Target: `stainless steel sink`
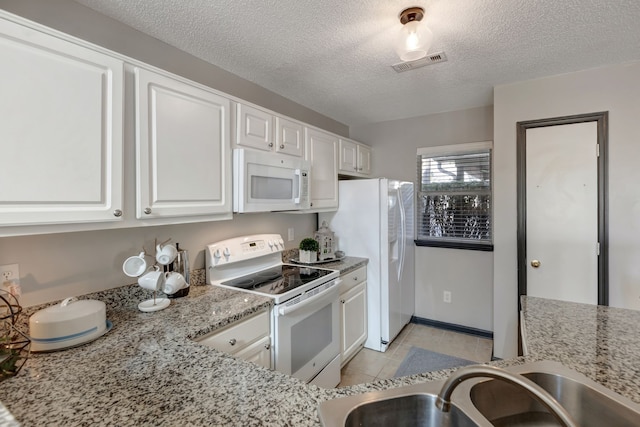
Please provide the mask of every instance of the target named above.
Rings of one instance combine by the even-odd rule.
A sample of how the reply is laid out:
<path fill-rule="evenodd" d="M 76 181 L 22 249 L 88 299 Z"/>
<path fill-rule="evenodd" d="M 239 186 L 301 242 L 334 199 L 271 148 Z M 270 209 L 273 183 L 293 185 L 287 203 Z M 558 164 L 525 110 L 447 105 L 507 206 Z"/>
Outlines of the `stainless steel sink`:
<path fill-rule="evenodd" d="M 350 396 L 321 403 L 318 416 L 324 426 L 425 426 L 555 426 L 559 425 L 555 418 L 523 389 L 497 379 L 472 378 L 460 383 L 451 396 L 451 410 L 447 414 L 436 408 L 436 399 L 445 381 L 431 382 Z M 537 362 L 506 368 L 506 372 L 519 374 L 534 382 L 559 402 L 580 427 L 600 426 L 640 426 L 640 405 L 611 391 L 582 375 L 555 362 Z"/>
<path fill-rule="evenodd" d="M 450 412 L 443 412 L 436 408 L 435 401 L 444 381 L 437 381 L 350 396 L 332 400 L 321 403 L 319 407 L 319 416 L 323 426 L 382 426 L 443 427 L 469 427 L 484 426 L 491 427 L 490 423 L 481 417 L 477 420 L 472 419 L 453 402 Z"/>
<path fill-rule="evenodd" d="M 420 427 L 443 426 L 476 427 L 476 424 L 457 407 L 453 406 L 449 412 L 443 412 L 436 408 L 435 402 L 438 395 L 421 393 L 407 396 L 381 400 L 358 406 L 349 413 L 344 424 L 349 427 L 362 426 L 405 426 Z"/>
<path fill-rule="evenodd" d="M 540 386 L 559 402 L 567 411 L 576 423 L 582 427 L 599 426 L 640 426 L 640 410 L 638 405 L 579 374 L 557 363 L 543 362 L 535 364 L 526 365 L 513 370 Z M 492 380 L 478 382 L 465 387 L 472 402 L 476 409 L 495 426 L 518 426 L 522 425 L 553 426 L 558 425 L 551 415 L 536 401 L 521 389 L 504 382 Z"/>

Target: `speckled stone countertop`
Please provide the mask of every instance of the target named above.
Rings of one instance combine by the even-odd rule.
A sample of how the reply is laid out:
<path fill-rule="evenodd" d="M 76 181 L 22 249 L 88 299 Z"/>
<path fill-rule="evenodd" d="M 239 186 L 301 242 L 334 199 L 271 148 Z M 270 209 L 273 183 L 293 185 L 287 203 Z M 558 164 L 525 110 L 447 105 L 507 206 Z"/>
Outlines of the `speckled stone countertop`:
<path fill-rule="evenodd" d="M 107 305 L 107 317 L 115 326 L 106 335 L 87 345 L 55 353 L 33 354 L 19 375 L 0 383 L 0 400 L 23 426 L 56 425 L 116 425 L 120 426 L 157 425 L 229 426 L 318 426 L 317 407 L 320 402 L 332 398 L 447 378 L 452 370 L 439 371 L 338 389 L 323 389 L 195 343 L 193 339 L 271 305 L 270 299 L 210 286 L 192 286 L 189 296 L 173 300 L 167 309 L 154 313 L 142 313 L 136 308 L 139 302 L 150 297 L 149 293 L 137 286 L 125 286 L 83 297 L 103 300 Z M 620 315 L 613 309 L 605 310 L 549 304 L 526 299 L 525 310 L 530 357 L 494 363 L 505 366 L 543 358 L 560 361 L 634 400 L 638 400 L 637 371 L 640 340 L 633 337 L 640 313 L 625 311 Z M 343 274 L 365 264 L 366 260 L 345 259 L 340 269 Z M 579 332 L 592 326 L 596 332 Z M 590 358 L 585 355 L 591 347 L 594 352 Z M 616 382 L 611 381 L 616 374 L 622 378 Z"/>
<path fill-rule="evenodd" d="M 579 372 L 608 388 L 640 404 L 640 311 L 585 304 L 574 303 L 531 297 L 522 297 L 522 306 L 525 322 L 525 340 L 528 352 L 525 361 L 542 360 L 553 360 Z"/>

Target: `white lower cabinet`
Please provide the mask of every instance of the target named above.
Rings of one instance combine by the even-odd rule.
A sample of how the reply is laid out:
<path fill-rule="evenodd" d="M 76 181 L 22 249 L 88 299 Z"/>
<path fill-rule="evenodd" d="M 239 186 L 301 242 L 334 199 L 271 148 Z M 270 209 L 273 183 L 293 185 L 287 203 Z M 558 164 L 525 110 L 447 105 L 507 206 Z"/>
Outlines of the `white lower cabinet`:
<path fill-rule="evenodd" d="M 341 306 L 340 318 L 341 332 L 341 367 L 345 365 L 350 359 L 354 357 L 363 346 L 367 338 L 367 308 L 366 285 L 366 267 L 361 267 L 356 270 L 341 277 L 343 281 L 341 288 L 340 300 Z"/>
<path fill-rule="evenodd" d="M 219 331 L 214 332 L 201 338 L 196 340 L 199 343 L 230 354 L 241 359 L 253 362 L 261 366 L 272 369 L 272 354 L 270 330 L 270 321 L 269 310 L 264 310 L 248 318 L 237 321 Z"/>
<path fill-rule="evenodd" d="M 271 369 L 271 339 L 269 335 L 241 350 L 234 354 L 238 358 L 249 361 L 266 368 Z"/>

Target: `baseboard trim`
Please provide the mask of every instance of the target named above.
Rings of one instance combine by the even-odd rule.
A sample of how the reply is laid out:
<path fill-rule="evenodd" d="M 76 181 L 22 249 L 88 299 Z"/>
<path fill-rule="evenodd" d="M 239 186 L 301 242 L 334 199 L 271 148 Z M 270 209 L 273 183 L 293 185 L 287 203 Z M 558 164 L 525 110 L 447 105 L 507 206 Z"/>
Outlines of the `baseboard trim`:
<path fill-rule="evenodd" d="M 428 319 L 412 316 L 411 323 L 419 324 L 452 331 L 467 334 L 484 338 L 493 339 L 493 332 L 465 326 L 449 323 Z"/>

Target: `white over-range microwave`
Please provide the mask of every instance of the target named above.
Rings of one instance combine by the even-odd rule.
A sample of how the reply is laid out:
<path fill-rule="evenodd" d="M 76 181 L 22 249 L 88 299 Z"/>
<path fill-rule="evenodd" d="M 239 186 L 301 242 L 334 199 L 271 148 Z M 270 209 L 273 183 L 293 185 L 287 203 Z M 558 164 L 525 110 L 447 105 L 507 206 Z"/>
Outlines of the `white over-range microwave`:
<path fill-rule="evenodd" d="M 233 211 L 239 213 L 302 210 L 310 208 L 310 166 L 309 162 L 297 157 L 287 155 L 243 149 L 233 149 Z"/>

